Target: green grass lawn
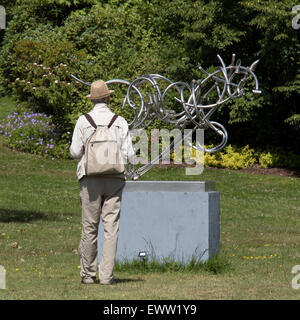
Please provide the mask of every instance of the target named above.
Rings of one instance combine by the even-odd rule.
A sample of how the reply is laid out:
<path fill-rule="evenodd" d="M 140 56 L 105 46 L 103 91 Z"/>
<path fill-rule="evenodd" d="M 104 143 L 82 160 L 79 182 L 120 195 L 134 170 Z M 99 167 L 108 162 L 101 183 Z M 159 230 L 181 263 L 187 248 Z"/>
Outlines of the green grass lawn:
<path fill-rule="evenodd" d="M 3 137 L 0 137 L 0 265 L 4 266 L 7 272 L 6 280 L 7 289 L 0 291 L 0 299 L 192 299 L 300 299 L 300 290 L 292 289 L 292 280 L 294 276 L 291 272 L 294 265 L 300 264 L 300 178 L 248 174 L 240 171 L 205 169 L 201 176 L 185 176 L 185 168 L 154 168 L 144 176 L 142 180 L 216 180 L 216 188 L 221 197 L 221 240 L 220 255 L 216 260 L 221 266 L 215 273 L 213 268 L 199 268 L 198 270 L 162 271 L 153 269 L 146 271 L 140 268 L 118 267 L 115 272 L 116 284 L 112 286 L 103 286 L 97 285 L 87 286 L 80 284 L 78 247 L 81 233 L 81 211 L 79 199 L 79 188 L 75 173 L 77 162 L 68 160 L 51 160 L 10 150 L 3 145 Z M 0 117 L 5 116 L 11 109 L 12 100 L 5 98 L 0 101 Z"/>

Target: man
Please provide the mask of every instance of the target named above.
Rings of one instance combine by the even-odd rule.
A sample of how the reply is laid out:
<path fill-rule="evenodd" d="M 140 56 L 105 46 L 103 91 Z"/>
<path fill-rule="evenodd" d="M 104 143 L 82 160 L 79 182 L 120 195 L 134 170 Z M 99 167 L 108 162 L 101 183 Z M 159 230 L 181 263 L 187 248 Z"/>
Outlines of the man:
<path fill-rule="evenodd" d="M 87 284 L 95 283 L 97 270 L 97 244 L 98 228 L 101 216 L 104 229 L 104 239 L 101 258 L 99 268 L 99 280 L 101 284 L 110 284 L 114 283 L 113 272 L 117 247 L 122 192 L 125 185 L 125 177 L 124 173 L 109 175 L 101 175 L 91 176 L 87 175 L 85 167 L 85 160 L 86 143 L 95 130 L 85 115 L 79 117 L 74 130 L 70 150 L 72 157 L 79 160 L 77 171 L 77 175 L 80 185 L 80 196 L 82 208 L 82 235 L 79 247 L 80 263 L 81 267 L 80 274 L 82 279 L 82 283 Z M 114 113 L 109 109 L 110 95 L 114 92 L 109 90 L 104 81 L 99 80 L 92 83 L 90 93 L 87 97 L 93 102 L 94 108 L 88 113 L 97 126 L 107 126 L 114 117 Z M 133 158 L 134 152 L 127 122 L 123 117 L 118 116 L 113 123 L 109 130 L 115 130 L 123 161 L 127 161 Z"/>

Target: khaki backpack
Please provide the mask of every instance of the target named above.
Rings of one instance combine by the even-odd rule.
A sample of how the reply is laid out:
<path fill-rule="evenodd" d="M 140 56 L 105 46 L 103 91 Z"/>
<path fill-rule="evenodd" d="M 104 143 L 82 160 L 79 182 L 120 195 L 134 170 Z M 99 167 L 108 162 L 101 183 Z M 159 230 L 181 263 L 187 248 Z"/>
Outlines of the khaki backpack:
<path fill-rule="evenodd" d="M 112 174 L 119 174 L 124 172 L 125 168 L 121 155 L 120 148 L 118 144 L 117 138 L 114 130 L 109 130 L 117 118 L 119 116 L 115 114 L 107 126 L 97 126 L 93 119 L 89 114 L 85 114 L 85 117 L 94 128 L 95 130 L 93 134 L 89 138 L 85 146 L 85 165 L 86 175 L 89 176 Z"/>

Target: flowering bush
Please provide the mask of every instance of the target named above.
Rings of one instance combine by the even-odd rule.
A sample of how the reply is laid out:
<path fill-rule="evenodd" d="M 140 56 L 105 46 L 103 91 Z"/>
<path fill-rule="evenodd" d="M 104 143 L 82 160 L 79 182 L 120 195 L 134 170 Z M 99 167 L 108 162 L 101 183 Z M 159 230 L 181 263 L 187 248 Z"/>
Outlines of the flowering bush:
<path fill-rule="evenodd" d="M 15 44 L 13 51 L 12 58 L 15 63 L 11 70 L 14 78 L 3 79 L 5 85 L 11 88 L 18 101 L 24 106 L 32 110 L 45 113 L 52 116 L 55 123 L 63 131 L 72 131 L 79 114 L 85 113 L 91 109 L 91 103 L 83 97 L 90 91 L 88 87 L 76 82 L 70 75 L 75 72 L 79 77 L 83 77 L 81 72 L 85 73 L 85 64 L 88 60 L 84 50 L 77 50 L 73 44 L 67 41 L 37 41 L 30 39 L 22 39 Z"/>
<path fill-rule="evenodd" d="M 70 141 L 64 143 L 62 139 L 58 140 L 58 136 L 54 124 L 52 120 L 52 116 L 48 116 L 43 113 L 39 113 L 23 111 L 15 112 L 7 116 L 7 119 L 0 124 L 0 134 L 4 135 L 7 139 L 5 140 L 8 147 L 21 151 L 47 156 L 63 158 L 69 158 L 69 147 Z"/>
<path fill-rule="evenodd" d="M 276 160 L 278 160 L 278 156 L 275 155 L 277 154 L 272 154 L 269 152 L 262 152 L 259 157 L 259 163 L 262 168 L 264 168 L 273 167 L 276 162 Z M 277 159 L 275 159 L 276 157 Z"/>
<path fill-rule="evenodd" d="M 205 166 L 212 167 L 219 167 L 233 169 L 239 169 L 253 167 L 254 165 L 258 165 L 263 168 L 270 168 L 274 167 L 294 169 L 298 169 L 300 166 L 300 156 L 291 152 L 287 152 L 280 148 L 273 148 L 267 151 L 255 150 L 249 147 L 248 145 L 242 148 L 239 148 L 235 146 L 228 145 L 221 151 L 212 154 L 206 153 L 204 155 L 204 160 Z"/>
<path fill-rule="evenodd" d="M 204 160 L 202 156 L 202 151 L 198 150 L 195 149 L 189 146 L 178 146 L 176 149 L 171 152 L 170 159 L 175 163 L 179 163 L 193 164 L 194 162 L 198 164 L 202 164 Z"/>
<path fill-rule="evenodd" d="M 224 151 L 217 152 L 211 154 L 205 153 L 204 158 L 204 162 L 206 166 L 218 167 L 222 167 L 232 169 L 238 169 L 251 167 L 257 162 L 256 155 L 253 149 L 250 149 L 248 145 L 242 148 L 239 148 L 229 145 L 225 147 Z"/>

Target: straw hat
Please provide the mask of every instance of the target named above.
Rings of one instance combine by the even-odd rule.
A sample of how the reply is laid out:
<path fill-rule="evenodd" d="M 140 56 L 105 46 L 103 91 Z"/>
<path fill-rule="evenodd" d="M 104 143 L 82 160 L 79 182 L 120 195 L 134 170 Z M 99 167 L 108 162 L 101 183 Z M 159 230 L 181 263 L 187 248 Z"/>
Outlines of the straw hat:
<path fill-rule="evenodd" d="M 106 84 L 103 80 L 97 80 L 91 84 L 91 87 L 90 94 L 86 96 L 88 98 L 92 100 L 100 99 L 111 95 L 114 91 L 115 90 L 109 90 Z"/>

